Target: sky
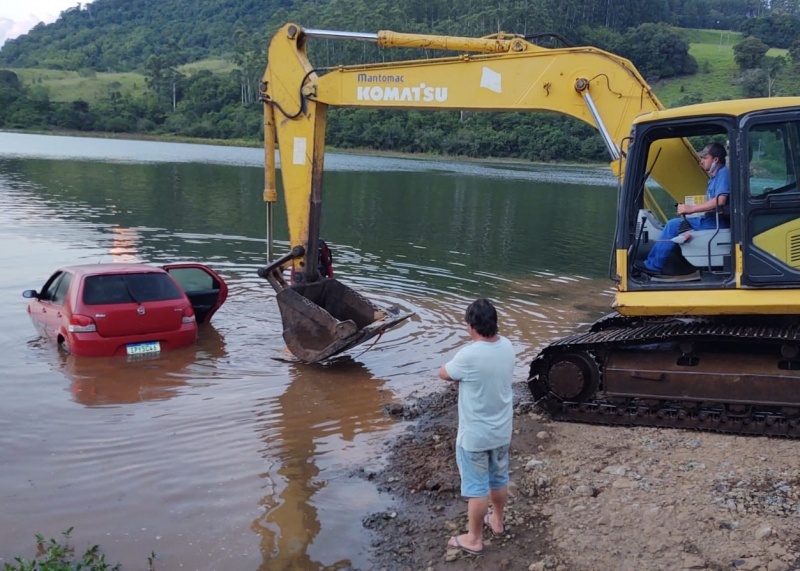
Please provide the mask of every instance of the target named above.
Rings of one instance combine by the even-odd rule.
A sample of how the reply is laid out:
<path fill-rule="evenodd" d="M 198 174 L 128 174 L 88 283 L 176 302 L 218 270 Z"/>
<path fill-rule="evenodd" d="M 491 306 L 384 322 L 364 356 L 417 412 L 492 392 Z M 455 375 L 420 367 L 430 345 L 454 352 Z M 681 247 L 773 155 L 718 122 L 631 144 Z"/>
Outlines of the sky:
<path fill-rule="evenodd" d="M 7 39 L 11 39 L 25 33 L 39 22 L 50 23 L 56 20 L 61 12 L 68 8 L 77 6 L 79 0 L 0 0 L 0 46 Z M 90 2 L 84 0 L 84 5 Z"/>

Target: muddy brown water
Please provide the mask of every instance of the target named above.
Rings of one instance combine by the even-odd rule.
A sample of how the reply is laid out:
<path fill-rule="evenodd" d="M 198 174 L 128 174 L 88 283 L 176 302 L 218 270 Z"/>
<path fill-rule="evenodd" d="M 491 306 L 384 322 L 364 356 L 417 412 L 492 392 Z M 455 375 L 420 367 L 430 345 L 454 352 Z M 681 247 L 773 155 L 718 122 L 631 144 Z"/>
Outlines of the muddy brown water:
<path fill-rule="evenodd" d="M 383 412 L 386 404 L 403 403 L 441 388 L 435 370 L 467 339 L 462 325 L 463 308 L 473 299 L 483 295 L 497 301 L 504 333 L 516 344 L 519 358 L 515 379 L 523 382 L 537 347 L 607 313 L 614 294 L 607 273 L 614 224 L 615 188 L 608 172 L 596 168 L 523 166 L 330 154 L 327 158 L 323 235 L 332 247 L 337 278 L 374 301 L 416 312 L 408 322 L 327 365 L 298 364 L 285 352 L 275 294 L 255 272 L 266 260 L 262 157 L 260 150 L 0 133 L 0 298 L 4 325 L 0 329 L 0 563 L 34 555 L 35 533 L 54 538 L 72 527 L 71 543 L 79 550 L 98 543 L 108 559 L 129 569 L 146 568 L 148 554 L 156 552 L 156 569 L 276 569 L 369 568 L 371 535 L 360 523 L 368 514 L 389 509 L 394 500 L 358 475 L 382 468 L 386 443 L 408 427 Z M 197 346 L 148 360 L 84 359 L 60 354 L 51 342 L 37 337 L 25 311 L 24 289 L 38 289 L 58 265 L 115 260 L 151 262 L 202 261 L 214 267 L 230 284 L 230 299 L 201 332 Z M 277 254 L 287 249 L 284 213 L 276 213 Z"/>

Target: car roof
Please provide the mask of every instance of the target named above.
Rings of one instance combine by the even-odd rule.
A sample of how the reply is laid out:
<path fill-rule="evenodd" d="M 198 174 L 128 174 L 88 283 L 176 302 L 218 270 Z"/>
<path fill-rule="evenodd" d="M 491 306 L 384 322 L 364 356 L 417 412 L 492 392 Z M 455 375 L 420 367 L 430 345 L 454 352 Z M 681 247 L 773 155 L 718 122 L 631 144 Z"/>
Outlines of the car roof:
<path fill-rule="evenodd" d="M 127 274 L 140 273 L 167 273 L 163 269 L 152 265 L 133 263 L 99 263 L 95 264 L 75 265 L 60 268 L 61 271 L 67 271 L 77 276 L 103 275 L 127 273 Z"/>

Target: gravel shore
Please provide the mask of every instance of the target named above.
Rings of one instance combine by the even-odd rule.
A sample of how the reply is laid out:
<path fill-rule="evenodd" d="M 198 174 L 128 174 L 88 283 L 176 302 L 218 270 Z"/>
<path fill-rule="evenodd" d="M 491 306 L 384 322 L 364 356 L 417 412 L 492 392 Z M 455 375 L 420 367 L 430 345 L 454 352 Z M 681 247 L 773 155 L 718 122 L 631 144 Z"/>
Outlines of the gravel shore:
<path fill-rule="evenodd" d="M 800 569 L 800 441 L 668 429 L 613 427 L 553 422 L 532 407 L 525 385 L 515 386 L 515 427 L 512 449 L 510 499 L 506 523 L 509 535 L 495 539 L 487 529 L 483 556 L 472 556 L 446 547 L 448 538 L 466 530 L 466 502 L 459 496 L 459 479 L 453 452 L 457 424 L 456 391 L 450 389 L 392 409 L 389 413 L 409 419 L 409 430 L 390 445 L 387 469 L 363 476 L 377 481 L 380 489 L 393 495 L 397 503 L 390 511 L 369 515 L 362 524 L 375 532 L 373 570 L 441 570 L 486 569 L 578 571 L 704 570 L 791 571 Z"/>

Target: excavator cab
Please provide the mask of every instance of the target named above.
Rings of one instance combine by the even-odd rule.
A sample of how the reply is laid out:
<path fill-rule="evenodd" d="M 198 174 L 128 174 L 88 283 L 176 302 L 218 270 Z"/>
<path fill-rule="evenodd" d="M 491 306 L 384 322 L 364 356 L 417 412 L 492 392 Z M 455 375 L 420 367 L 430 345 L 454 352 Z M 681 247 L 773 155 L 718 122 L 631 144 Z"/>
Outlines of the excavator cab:
<path fill-rule="evenodd" d="M 627 251 L 628 291 L 712 289 L 729 291 L 769 286 L 784 288 L 800 284 L 800 264 L 796 237 L 800 232 L 800 202 L 797 179 L 800 168 L 800 121 L 792 109 L 763 109 L 753 104 L 747 112 L 731 103 L 730 109 L 741 114 L 718 112 L 719 104 L 705 104 L 683 109 L 655 112 L 647 119 L 635 124 L 628 159 L 617 240 L 617 247 Z M 677 185 L 664 185 L 648 176 L 656 165 L 669 164 L 687 173 L 691 165 L 686 162 L 678 163 L 668 150 L 681 140 L 693 152 L 712 140 L 727 148 L 726 165 L 731 174 L 730 193 L 726 203 L 704 213 L 709 223 L 702 229 L 685 228 L 671 240 L 674 246 L 661 276 L 655 277 L 637 274 L 635 266 L 643 261 L 652 245 L 661 239 L 662 220 L 676 217 L 675 203 L 696 204 L 706 201 L 705 190 L 708 179 L 701 169 L 694 169 L 693 178 Z"/>
<path fill-rule="evenodd" d="M 697 283 L 719 287 L 731 280 L 734 254 L 730 221 L 730 195 L 739 187 L 726 189 L 724 200 L 718 196 L 717 208 L 680 217 L 676 212 L 677 204 L 698 205 L 706 202 L 706 188 L 709 183 L 709 176 L 700 165 L 698 151 L 711 141 L 728 148 L 728 142 L 735 134 L 734 124 L 727 118 L 702 116 L 693 121 L 683 117 L 677 120 L 665 119 L 637 125 L 636 134 L 629 151 L 624 197 L 627 231 L 622 239 L 627 245 L 631 290 L 659 288 L 685 289 Z M 658 242 L 672 242 L 662 270 L 654 276 L 640 271 L 652 248 L 657 246 L 662 253 L 665 245 Z M 649 175 L 657 167 L 669 167 L 682 173 L 683 177 L 678 183 L 665 184 Z M 662 234 L 666 220 L 677 217 L 680 221 L 677 236 L 665 238 Z M 736 155 L 722 161 L 732 171 L 738 167 Z"/>

